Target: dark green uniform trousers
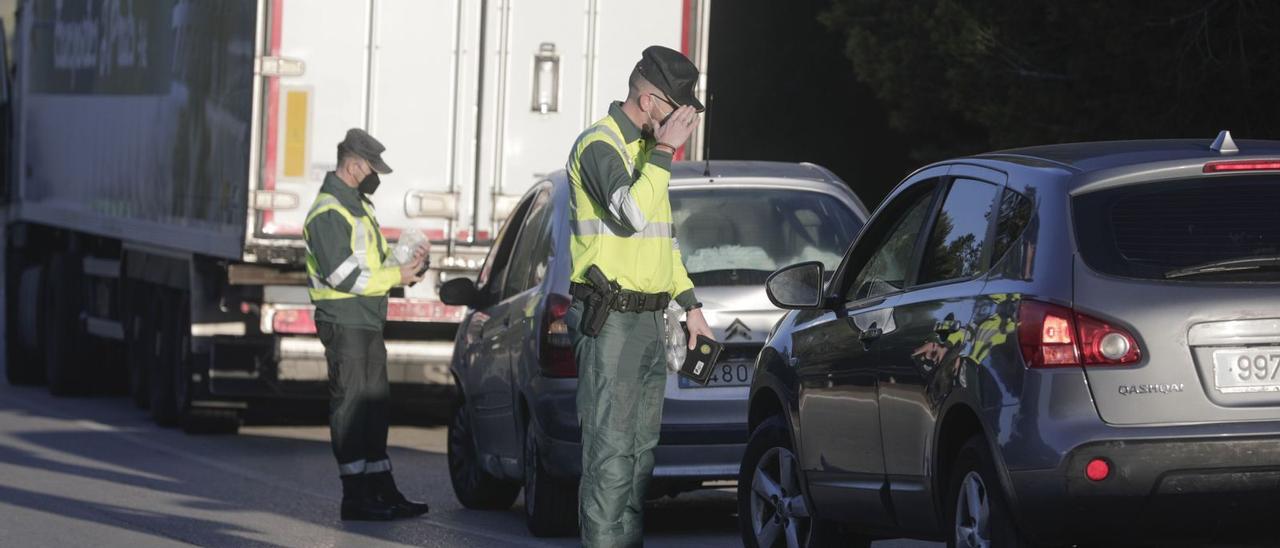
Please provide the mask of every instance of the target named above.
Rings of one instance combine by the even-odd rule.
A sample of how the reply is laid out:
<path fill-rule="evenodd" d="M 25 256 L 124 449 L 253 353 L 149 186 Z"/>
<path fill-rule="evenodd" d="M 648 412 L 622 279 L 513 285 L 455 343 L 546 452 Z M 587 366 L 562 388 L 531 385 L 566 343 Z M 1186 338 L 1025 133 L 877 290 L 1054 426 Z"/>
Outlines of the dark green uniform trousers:
<path fill-rule="evenodd" d="M 582 543 L 588 547 L 640 546 L 642 542 L 642 513 L 646 490 L 654 465 L 653 450 L 658 443 L 667 371 L 665 361 L 665 326 L 662 312 L 628 313 L 612 312 L 597 338 L 583 336 L 577 328 L 582 314 L 582 302 L 575 302 L 567 319 L 572 335 L 579 376 L 576 400 L 582 435 L 582 474 L 579 492 Z"/>
<path fill-rule="evenodd" d="M 329 379 L 331 443 L 341 477 L 391 471 L 391 466 L 387 453 L 387 440 L 389 425 L 389 386 L 387 376 L 387 355 L 382 331 L 317 321 L 317 333 L 325 348 Z"/>

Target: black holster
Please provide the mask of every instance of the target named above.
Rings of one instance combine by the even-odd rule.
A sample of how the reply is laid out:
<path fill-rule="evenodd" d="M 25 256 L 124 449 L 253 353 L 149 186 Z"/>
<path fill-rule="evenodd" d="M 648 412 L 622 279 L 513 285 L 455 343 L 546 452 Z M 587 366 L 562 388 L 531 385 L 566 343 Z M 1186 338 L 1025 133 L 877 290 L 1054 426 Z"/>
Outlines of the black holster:
<path fill-rule="evenodd" d="M 613 308 L 618 295 L 618 289 L 615 283 L 611 282 L 596 265 L 591 265 L 586 273 L 588 284 L 581 286 L 588 289 L 575 295 L 583 300 L 584 304 L 583 315 L 580 330 L 584 335 L 594 338 L 600 334 Z"/>

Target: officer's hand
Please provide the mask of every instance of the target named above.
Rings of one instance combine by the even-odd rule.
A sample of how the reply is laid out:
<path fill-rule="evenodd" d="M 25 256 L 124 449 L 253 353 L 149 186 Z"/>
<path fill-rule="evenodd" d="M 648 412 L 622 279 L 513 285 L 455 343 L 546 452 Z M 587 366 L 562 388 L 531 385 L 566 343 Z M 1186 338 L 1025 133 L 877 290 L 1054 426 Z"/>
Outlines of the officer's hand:
<path fill-rule="evenodd" d="M 688 347 L 690 351 L 696 347 L 698 336 L 703 336 L 714 341 L 714 336 L 704 317 L 702 309 L 698 308 L 687 312 L 686 317 L 686 323 L 689 333 Z"/>
<path fill-rule="evenodd" d="M 429 261 L 425 253 L 415 253 L 415 257 L 413 261 L 400 267 L 401 281 L 401 285 L 409 286 L 422 280 L 425 274 L 419 276 L 418 272 L 422 269 L 424 265 L 429 265 Z"/>
<path fill-rule="evenodd" d="M 426 244 L 418 245 L 415 250 L 412 261 L 416 262 L 425 258 L 426 258 L 428 265 L 430 261 L 427 257 L 428 251 L 428 247 Z"/>
<path fill-rule="evenodd" d="M 690 106 L 684 106 L 677 109 L 664 124 L 655 131 L 655 136 L 658 142 L 678 149 L 691 137 L 698 126 L 700 118 L 695 109 Z"/>

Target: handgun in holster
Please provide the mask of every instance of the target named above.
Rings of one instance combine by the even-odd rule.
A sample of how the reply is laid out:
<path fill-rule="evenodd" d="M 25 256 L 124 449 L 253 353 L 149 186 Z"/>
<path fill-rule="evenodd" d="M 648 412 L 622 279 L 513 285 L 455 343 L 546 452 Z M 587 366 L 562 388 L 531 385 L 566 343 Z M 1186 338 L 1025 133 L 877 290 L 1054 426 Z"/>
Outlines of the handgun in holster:
<path fill-rule="evenodd" d="M 588 284 L 593 290 L 589 296 L 584 300 L 584 306 L 581 330 L 584 335 L 594 338 L 600 334 L 612 310 L 618 294 L 618 288 L 616 284 L 610 281 L 596 265 L 591 265 L 586 272 L 586 277 Z"/>

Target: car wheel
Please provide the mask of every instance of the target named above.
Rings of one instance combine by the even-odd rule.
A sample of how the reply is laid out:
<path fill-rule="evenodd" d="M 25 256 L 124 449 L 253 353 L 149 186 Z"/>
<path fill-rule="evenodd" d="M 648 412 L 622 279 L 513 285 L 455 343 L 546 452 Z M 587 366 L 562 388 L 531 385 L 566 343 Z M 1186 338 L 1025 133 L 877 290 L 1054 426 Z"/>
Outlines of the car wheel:
<path fill-rule="evenodd" d="M 519 493 L 520 485 L 499 480 L 485 471 L 479 461 L 473 434 L 470 425 L 465 403 L 460 401 L 454 409 L 447 436 L 447 457 L 451 481 L 456 497 L 465 508 L 483 510 L 503 510 L 511 507 Z"/>
<path fill-rule="evenodd" d="M 838 523 L 814 517 L 803 489 L 798 458 L 792 448 L 789 436 L 782 418 L 775 416 L 763 421 L 750 436 L 739 473 L 738 484 L 739 523 L 744 546 L 748 548 L 843 546 L 865 548 L 871 544 L 867 537 L 847 530 Z"/>
<path fill-rule="evenodd" d="M 1019 534 L 1011 519 L 990 451 L 983 437 L 975 436 L 962 447 L 953 466 L 948 493 L 948 523 L 952 524 L 951 531 L 947 536 L 949 548 L 1025 547 L 1029 545 Z"/>
<path fill-rule="evenodd" d="M 555 478 L 547 473 L 540 461 L 535 429 L 531 424 L 525 428 L 525 437 L 523 461 L 524 469 L 524 501 L 527 527 L 534 536 L 541 537 L 568 536 L 575 534 L 578 528 L 578 483 Z"/>

